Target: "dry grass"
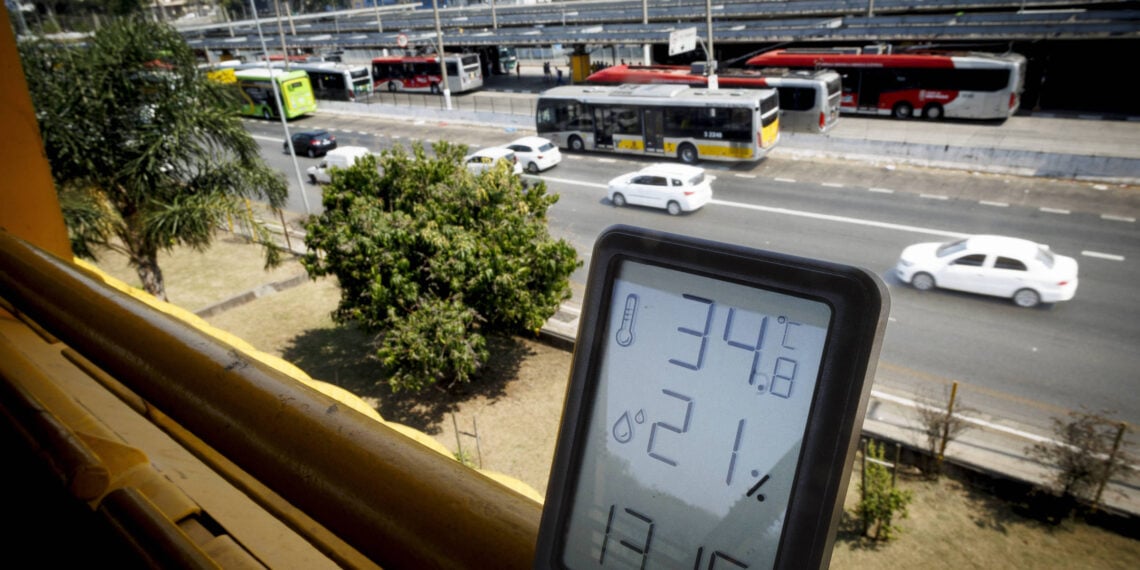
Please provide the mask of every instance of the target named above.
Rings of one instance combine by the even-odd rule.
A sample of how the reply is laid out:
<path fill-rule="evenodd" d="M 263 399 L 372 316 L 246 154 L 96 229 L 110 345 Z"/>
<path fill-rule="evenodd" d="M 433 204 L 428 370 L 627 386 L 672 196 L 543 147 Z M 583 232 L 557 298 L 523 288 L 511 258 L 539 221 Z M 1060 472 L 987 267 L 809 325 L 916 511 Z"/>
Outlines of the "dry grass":
<path fill-rule="evenodd" d="M 264 351 L 284 357 L 316 378 L 345 387 L 374 404 L 385 418 L 423 430 L 454 451 L 461 444 L 468 456 L 485 468 L 509 474 L 544 492 L 563 400 L 571 355 L 530 338 L 492 339 L 494 361 L 476 383 L 448 391 L 431 389 L 420 395 L 392 394 L 372 356 L 373 337 L 352 327 L 337 327 L 329 316 L 340 296 L 334 280 L 324 279 L 261 298 L 209 319 L 212 324 L 234 333 Z M 1073 521 L 1054 527 L 1020 514 L 1017 508 L 979 487 L 947 477 L 936 483 L 904 475 L 899 482 L 916 496 L 896 542 L 878 546 L 860 539 L 853 520 L 845 520 L 833 551 L 832 569 L 919 568 L 926 570 L 974 568 L 1063 569 L 1140 569 L 1140 541 L 1101 528 Z M 272 273 L 263 272 L 258 248 L 225 239 L 204 253 L 178 251 L 162 260 L 172 301 L 194 310 L 260 285 L 291 276 L 301 270 L 294 260 Z M 116 275 L 131 271 L 109 258 L 100 265 Z M 850 511 L 858 494 L 855 475 L 845 504 Z M 457 425 L 461 434 L 458 442 L 452 425 Z M 478 447 L 471 435 L 478 429 Z"/>

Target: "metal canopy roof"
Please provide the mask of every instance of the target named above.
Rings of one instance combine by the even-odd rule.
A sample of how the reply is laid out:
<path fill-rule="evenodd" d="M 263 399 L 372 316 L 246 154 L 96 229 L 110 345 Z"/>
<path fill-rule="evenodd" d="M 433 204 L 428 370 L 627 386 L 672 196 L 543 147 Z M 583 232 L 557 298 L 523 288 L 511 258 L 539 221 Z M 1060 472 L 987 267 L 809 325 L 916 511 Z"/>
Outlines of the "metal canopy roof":
<path fill-rule="evenodd" d="M 713 32 L 716 43 L 936 41 L 1020 41 L 1040 39 L 1140 39 L 1140 2 L 1126 2 L 1055 0 L 874 0 L 874 15 L 868 15 L 869 0 L 800 0 L 774 1 L 718 0 L 713 6 Z M 701 0 L 648 1 L 649 24 L 642 24 L 642 2 L 636 1 L 570 2 L 495 7 L 498 29 L 493 29 L 490 5 L 440 10 L 440 19 L 448 47 L 509 45 L 523 46 L 667 43 L 670 31 L 696 26 L 699 35 L 705 36 L 705 2 Z M 295 16 L 292 23 L 281 21 L 288 46 L 324 50 L 343 48 L 397 48 L 397 35 L 404 34 L 412 45 L 434 42 L 435 27 L 432 9 L 381 7 L 380 34 L 374 9 Z M 191 47 L 215 49 L 261 49 L 253 20 L 181 29 Z M 277 20 L 260 20 L 265 37 L 279 37 Z"/>

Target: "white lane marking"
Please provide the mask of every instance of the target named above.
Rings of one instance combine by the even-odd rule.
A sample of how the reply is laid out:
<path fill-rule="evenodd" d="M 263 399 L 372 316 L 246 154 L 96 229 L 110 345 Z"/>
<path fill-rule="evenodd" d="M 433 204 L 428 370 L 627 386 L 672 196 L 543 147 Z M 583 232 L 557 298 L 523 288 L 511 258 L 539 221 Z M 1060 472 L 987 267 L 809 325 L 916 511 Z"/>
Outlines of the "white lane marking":
<path fill-rule="evenodd" d="M 1047 213 L 1060 214 L 1066 215 L 1071 213 L 1068 209 L 1061 209 L 1045 207 L 1040 207 L 1039 211 Z"/>
<path fill-rule="evenodd" d="M 825 182 L 820 184 L 825 187 L 838 188 L 842 188 L 845 186 L 842 184 L 838 183 L 833 183 Z"/>
<path fill-rule="evenodd" d="M 797 181 L 794 179 L 780 177 L 773 179 L 779 182 L 794 183 Z"/>
<path fill-rule="evenodd" d="M 1101 219 L 1109 221 L 1117 221 L 1124 222 L 1133 223 L 1137 220 L 1133 217 L 1121 216 L 1106 214 L 1101 214 Z"/>
<path fill-rule="evenodd" d="M 541 179 L 548 181 L 596 188 L 608 189 L 608 185 L 599 183 L 585 182 L 578 180 L 565 179 L 553 177 L 547 177 L 545 176 Z"/>
<path fill-rule="evenodd" d="M 616 163 L 617 161 L 616 159 L 608 158 L 600 158 L 599 157 L 598 162 L 607 163 Z"/>
<path fill-rule="evenodd" d="M 971 234 L 936 229 L 874 221 L 848 217 L 816 213 L 782 208 L 770 207 L 719 200 L 714 199 L 709 203 L 725 206 L 766 212 L 814 219 L 904 231 L 953 238 L 966 237 Z"/>
<path fill-rule="evenodd" d="M 752 174 L 747 174 L 737 173 L 733 176 L 740 178 L 753 179 L 757 178 L 757 176 Z"/>
<path fill-rule="evenodd" d="M 939 200 L 948 200 L 949 198 L 948 196 L 942 195 L 924 194 L 920 194 L 920 198 Z"/>
<path fill-rule="evenodd" d="M 981 200 L 979 204 L 988 206 L 999 207 L 1009 207 L 1009 204 L 1004 202 L 991 201 L 985 200 Z"/>
<path fill-rule="evenodd" d="M 1099 252 L 1093 251 L 1085 250 L 1080 253 L 1085 256 L 1102 259 L 1117 261 L 1124 261 L 1126 257 L 1119 255 Z"/>
<path fill-rule="evenodd" d="M 885 188 L 872 187 L 867 190 L 874 193 L 893 194 L 895 192 L 894 190 Z"/>

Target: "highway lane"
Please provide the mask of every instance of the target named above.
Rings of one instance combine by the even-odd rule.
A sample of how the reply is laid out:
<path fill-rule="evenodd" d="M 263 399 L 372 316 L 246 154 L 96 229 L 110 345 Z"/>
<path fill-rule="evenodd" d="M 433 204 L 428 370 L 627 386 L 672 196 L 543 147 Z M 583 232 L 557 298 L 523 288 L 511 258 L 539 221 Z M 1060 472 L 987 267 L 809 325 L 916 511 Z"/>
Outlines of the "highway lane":
<path fill-rule="evenodd" d="M 862 266 L 882 275 L 892 294 L 892 313 L 881 360 L 892 378 L 911 391 L 935 390 L 938 381 L 957 381 L 1051 406 L 1117 410 L 1120 418 L 1140 424 L 1140 398 L 1134 388 L 1140 357 L 1133 348 L 1140 336 L 1140 305 L 1134 298 L 1140 245 L 1134 226 L 1083 213 L 1058 214 L 1027 206 L 986 206 L 977 201 L 936 198 L 939 188 L 910 188 L 890 194 L 857 185 L 778 180 L 765 176 L 764 164 L 735 167 L 707 164 L 718 178 L 714 185 L 716 202 L 696 213 L 673 218 L 660 211 L 635 208 L 615 209 L 604 200 L 604 184 L 610 177 L 639 167 L 649 161 L 601 155 L 567 155 L 562 165 L 540 176 L 562 199 L 551 211 L 551 232 L 572 242 L 587 263 L 594 239 L 609 224 L 626 223 Z M 1005 300 L 939 291 L 919 292 L 898 282 L 890 273 L 899 251 L 911 242 L 944 240 L 951 235 L 984 232 L 1014 234 L 1049 243 L 1056 251 L 1079 258 L 1082 282 L 1074 301 L 1026 311 Z M 287 156 L 280 151 L 280 138 L 264 137 L 266 160 L 289 174 L 295 192 L 297 185 Z M 363 144 L 377 150 L 411 138 L 391 133 L 381 139 L 364 135 L 339 135 L 342 144 Z M 997 401 L 969 402 L 965 404 L 997 413 L 1025 414 L 1018 403 Z M 319 188 L 305 184 L 312 205 L 319 208 Z M 1080 255 L 1083 251 L 1106 253 L 1124 260 Z M 585 268 L 573 277 L 578 284 L 584 282 Z M 301 168 L 319 161 L 300 157 Z M 487 141 L 474 132 L 473 141 Z"/>

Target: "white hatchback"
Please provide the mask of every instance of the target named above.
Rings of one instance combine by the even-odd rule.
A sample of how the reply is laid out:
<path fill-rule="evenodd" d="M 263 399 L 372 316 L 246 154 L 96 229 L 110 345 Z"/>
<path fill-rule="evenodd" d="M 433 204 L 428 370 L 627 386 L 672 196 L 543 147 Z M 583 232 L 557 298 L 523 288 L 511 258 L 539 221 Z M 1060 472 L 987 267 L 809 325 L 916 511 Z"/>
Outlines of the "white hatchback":
<path fill-rule="evenodd" d="M 693 166 L 669 163 L 653 164 L 636 172 L 622 175 L 611 180 L 608 185 L 608 198 L 614 206 L 639 205 L 666 209 L 670 215 L 677 215 L 683 212 L 690 212 L 700 208 L 712 199 L 711 181 L 716 178 L 706 174 L 703 168 Z"/>
<path fill-rule="evenodd" d="M 514 174 L 521 174 L 523 168 L 519 163 L 514 151 L 504 147 L 488 147 L 480 150 L 466 156 L 464 160 L 467 169 L 474 174 L 479 174 L 494 167 L 497 162 L 501 160 L 508 162 L 512 167 Z"/>
<path fill-rule="evenodd" d="M 988 235 L 979 235 L 943 243 L 922 243 L 909 246 L 904 249 L 896 265 L 895 272 L 898 278 L 920 290 L 927 290 L 937 287 L 1008 298 L 1020 307 L 1032 307 L 1042 302 L 1053 303 L 1073 299 L 1078 285 L 1078 265 L 1075 259 L 1051 252 L 1048 247 L 1025 239 Z"/>
<path fill-rule="evenodd" d="M 536 174 L 541 171 L 549 169 L 560 163 L 562 156 L 558 147 L 551 141 L 542 137 L 531 136 L 518 139 L 504 146 L 514 151 L 519 162 L 527 173 Z"/>

